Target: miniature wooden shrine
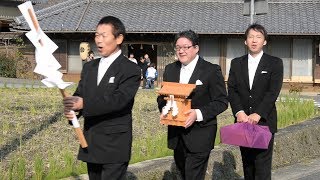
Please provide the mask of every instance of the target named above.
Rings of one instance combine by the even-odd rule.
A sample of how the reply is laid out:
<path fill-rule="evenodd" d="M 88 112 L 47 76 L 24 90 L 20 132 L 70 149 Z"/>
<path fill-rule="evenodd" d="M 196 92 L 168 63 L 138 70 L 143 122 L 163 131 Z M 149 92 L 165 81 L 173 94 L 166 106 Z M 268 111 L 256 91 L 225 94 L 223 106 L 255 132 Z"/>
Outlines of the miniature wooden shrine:
<path fill-rule="evenodd" d="M 185 84 L 170 82 L 163 82 L 161 88 L 158 92 L 158 94 L 166 96 L 164 99 L 168 101 L 167 102 L 166 106 L 162 108 L 162 114 L 165 115 L 163 119 L 160 120 L 160 123 L 166 125 L 182 126 L 185 127 L 185 122 L 188 116 L 183 113 L 191 109 L 191 99 L 187 99 L 187 97 L 191 94 L 193 90 L 196 86 L 195 84 Z"/>

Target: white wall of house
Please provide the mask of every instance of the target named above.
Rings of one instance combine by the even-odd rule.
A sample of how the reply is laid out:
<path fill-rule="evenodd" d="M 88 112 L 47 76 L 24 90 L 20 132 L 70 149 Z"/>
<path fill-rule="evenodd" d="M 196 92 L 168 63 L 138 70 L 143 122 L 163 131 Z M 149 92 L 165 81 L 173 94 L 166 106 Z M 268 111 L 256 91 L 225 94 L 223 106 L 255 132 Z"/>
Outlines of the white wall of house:
<path fill-rule="evenodd" d="M 79 46 L 81 42 L 79 41 L 69 41 L 68 46 L 68 73 L 80 73 L 82 69 L 82 61 L 80 57 L 79 50 Z"/>
<path fill-rule="evenodd" d="M 237 57 L 239 57 L 245 55 L 246 51 L 243 39 L 228 39 L 227 42 L 226 60 L 226 72 L 225 79 L 228 79 L 229 72 L 230 68 L 231 60 Z"/>
<path fill-rule="evenodd" d="M 311 39 L 301 39 L 283 38 L 273 37 L 268 43 L 268 48 L 264 46 L 264 52 L 282 59 L 284 67 L 284 82 L 313 82 L 313 65 L 312 52 L 313 48 L 312 44 L 313 40 Z M 238 57 L 242 56 L 246 54 L 246 47 L 244 44 L 244 40 L 240 38 L 228 38 L 227 41 L 226 50 L 226 54 L 225 79 L 227 80 L 228 78 L 231 60 Z M 220 53 L 220 44 L 217 40 L 213 39 L 206 39 L 201 41 L 200 46 L 200 55 L 201 55 L 210 61 L 214 63 L 219 64 Z"/>
<path fill-rule="evenodd" d="M 270 41 L 268 41 L 268 47 L 264 48 L 264 52 L 282 59 L 284 66 L 284 82 L 313 82 L 313 39 L 302 39 L 286 37 L 271 37 Z M 199 55 L 208 61 L 214 64 L 218 64 L 222 67 L 225 74 L 225 80 L 229 79 L 228 78 L 231 60 L 237 57 L 242 56 L 246 54 L 246 47 L 242 38 L 228 38 L 226 42 L 226 47 L 223 46 L 219 39 L 214 37 L 208 38 L 200 38 L 200 50 Z M 69 39 L 68 44 L 68 63 L 67 65 L 68 69 L 68 73 L 80 73 L 82 69 L 82 62 L 80 58 L 79 51 L 79 46 L 81 41 L 74 40 L 70 41 Z M 95 57 L 98 58 L 99 56 L 96 50 L 97 50 L 93 41 L 90 44 L 91 50 L 95 51 Z M 225 58 L 225 64 L 221 65 L 220 60 Z M 222 51 L 221 48 L 226 48 L 226 50 Z M 219 54 L 222 52 L 225 52 L 225 54 Z"/>
<path fill-rule="evenodd" d="M 82 67 L 82 61 L 80 57 L 79 47 L 81 42 L 82 41 L 78 41 L 72 40 L 73 41 L 69 41 L 68 46 L 68 73 L 81 73 Z M 89 42 L 90 46 L 90 49 L 94 52 L 95 56 L 95 58 L 99 58 L 100 57 L 97 51 L 97 49 L 93 41 L 91 41 Z"/>
<path fill-rule="evenodd" d="M 269 42 L 271 51 L 270 54 L 277 57 L 281 58 L 283 60 L 284 72 L 284 81 L 290 81 L 291 77 L 291 40 L 289 39 L 282 39 L 276 38 L 278 39 L 271 39 L 273 40 Z"/>
<path fill-rule="evenodd" d="M 292 68 L 292 81 L 305 82 L 312 82 L 313 78 L 312 67 L 312 40 L 310 39 L 293 39 L 293 47 Z"/>

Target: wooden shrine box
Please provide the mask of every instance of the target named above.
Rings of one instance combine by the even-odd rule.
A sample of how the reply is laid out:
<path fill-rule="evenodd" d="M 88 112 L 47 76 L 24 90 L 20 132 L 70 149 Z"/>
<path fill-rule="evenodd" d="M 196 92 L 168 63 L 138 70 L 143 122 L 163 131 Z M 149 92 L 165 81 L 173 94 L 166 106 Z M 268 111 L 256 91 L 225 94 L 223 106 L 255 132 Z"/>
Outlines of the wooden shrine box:
<path fill-rule="evenodd" d="M 160 123 L 166 125 L 181 126 L 185 127 L 185 122 L 188 116 L 183 113 L 191 109 L 191 100 L 186 98 L 192 93 L 193 89 L 197 86 L 194 84 L 185 84 L 170 82 L 163 82 L 161 88 L 158 92 L 158 94 L 166 96 L 164 100 L 167 100 L 167 105 L 164 107 L 167 107 L 168 103 L 171 104 L 175 101 L 174 103 L 178 109 L 178 113 L 175 113 L 178 115 L 173 115 L 173 108 L 170 108 L 165 118 L 160 120 Z"/>

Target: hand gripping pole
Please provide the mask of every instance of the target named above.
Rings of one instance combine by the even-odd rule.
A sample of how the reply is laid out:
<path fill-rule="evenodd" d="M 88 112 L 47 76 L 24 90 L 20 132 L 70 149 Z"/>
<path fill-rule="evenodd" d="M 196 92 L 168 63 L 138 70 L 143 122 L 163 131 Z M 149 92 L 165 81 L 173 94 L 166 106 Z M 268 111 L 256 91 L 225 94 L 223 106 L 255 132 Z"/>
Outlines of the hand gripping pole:
<path fill-rule="evenodd" d="M 73 114 L 74 115 L 72 120 L 68 119 L 70 120 L 70 122 L 71 120 L 73 125 L 77 136 L 81 147 L 83 148 L 87 148 L 88 146 L 87 142 L 84 136 L 83 132 L 80 127 L 80 125 L 76 116 L 74 112 L 75 111 L 71 111 Z M 59 89 L 63 97 L 64 98 L 69 96 L 65 91 L 64 89 Z"/>

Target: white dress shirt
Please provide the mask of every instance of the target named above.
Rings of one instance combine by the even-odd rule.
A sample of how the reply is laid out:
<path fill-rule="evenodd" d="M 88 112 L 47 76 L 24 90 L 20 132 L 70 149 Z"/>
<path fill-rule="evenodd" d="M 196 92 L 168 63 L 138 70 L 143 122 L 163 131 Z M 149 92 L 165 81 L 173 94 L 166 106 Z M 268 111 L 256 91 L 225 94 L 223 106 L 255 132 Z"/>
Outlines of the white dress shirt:
<path fill-rule="evenodd" d="M 249 53 L 248 56 L 248 68 L 249 82 L 250 90 L 251 90 L 255 74 L 260 61 L 263 54 L 263 51 L 261 51 L 256 57 L 252 57 Z M 241 110 L 239 111 L 234 115 L 237 116 L 239 112 L 244 112 L 244 110 Z"/>
<path fill-rule="evenodd" d="M 250 88 L 251 90 L 252 86 L 254 78 L 258 65 L 263 54 L 263 51 L 261 51 L 256 57 L 252 57 L 249 53 L 248 56 L 248 66 L 249 82 Z"/>
<path fill-rule="evenodd" d="M 107 57 L 101 57 L 99 64 L 98 71 L 97 80 L 97 84 L 98 86 L 100 82 L 103 77 L 110 66 L 115 60 L 115 59 L 123 52 L 120 50 L 115 53 Z"/>
<path fill-rule="evenodd" d="M 185 65 L 181 64 L 180 77 L 179 83 L 185 84 L 189 84 L 188 83 L 194 70 L 199 58 L 198 54 L 188 65 Z M 195 109 L 197 117 L 196 121 L 203 121 L 203 117 L 201 111 L 199 109 Z"/>
<path fill-rule="evenodd" d="M 179 83 L 185 84 L 189 84 L 188 83 L 194 70 L 199 58 L 198 54 L 188 65 L 185 65 L 181 64 L 180 77 Z"/>

